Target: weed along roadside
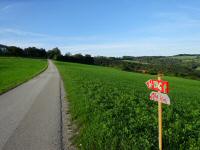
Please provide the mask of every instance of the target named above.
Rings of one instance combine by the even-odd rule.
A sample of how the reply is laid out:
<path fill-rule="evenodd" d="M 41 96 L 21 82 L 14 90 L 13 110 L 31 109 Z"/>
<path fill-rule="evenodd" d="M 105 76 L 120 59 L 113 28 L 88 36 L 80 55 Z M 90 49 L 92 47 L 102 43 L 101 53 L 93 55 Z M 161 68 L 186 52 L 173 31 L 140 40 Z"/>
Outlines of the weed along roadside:
<path fill-rule="evenodd" d="M 158 104 L 149 100 L 149 91 L 144 85 L 145 81 L 156 78 L 156 76 L 126 72 L 111 68 L 102 67 L 64 62 L 54 61 L 63 79 L 65 88 L 69 102 L 69 110 L 72 116 L 72 120 L 78 127 L 77 134 L 73 137 L 73 141 L 79 149 L 93 149 L 97 150 L 108 149 L 159 149 L 158 134 L 159 136 L 158 128 L 159 120 L 157 116 L 158 112 L 162 112 L 162 136 L 162 140 L 160 143 L 163 149 L 197 149 L 199 146 L 199 132 L 193 132 L 198 130 L 200 125 L 198 121 L 199 115 L 199 107 L 200 102 L 198 98 L 200 95 L 200 81 L 165 76 L 160 80 L 154 80 L 158 83 L 153 83 L 154 81 L 149 82 L 156 86 L 151 88 L 161 89 L 160 93 L 153 90 L 150 99 L 157 102 L 162 97 L 162 102 L 170 105 L 162 105 L 162 111 L 158 108 Z M 169 97 L 167 95 L 169 83 L 170 83 L 170 89 Z M 168 101 L 170 97 L 173 101 Z"/>
<path fill-rule="evenodd" d="M 159 92 L 151 92 L 150 96 L 150 100 L 153 100 L 158 102 L 158 136 L 159 146 L 159 150 L 162 150 L 162 120 L 162 103 L 164 103 L 170 105 L 170 101 L 169 97 L 165 94 L 162 93 L 168 93 L 169 91 L 169 85 L 167 81 L 162 81 L 161 78 L 162 75 L 160 74 L 158 74 L 158 80 L 148 80 L 146 83 L 146 84 L 148 88 Z"/>

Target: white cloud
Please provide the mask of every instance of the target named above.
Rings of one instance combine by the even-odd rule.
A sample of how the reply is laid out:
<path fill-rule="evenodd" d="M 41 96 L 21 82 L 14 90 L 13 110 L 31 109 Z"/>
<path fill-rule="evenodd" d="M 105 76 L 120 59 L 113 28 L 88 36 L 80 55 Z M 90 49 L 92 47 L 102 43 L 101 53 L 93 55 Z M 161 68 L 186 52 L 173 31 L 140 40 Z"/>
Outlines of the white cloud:
<path fill-rule="evenodd" d="M 76 41 L 81 41 L 96 40 L 100 38 L 96 36 L 66 36 L 52 35 L 40 33 L 32 32 L 25 31 L 16 29 L 8 28 L 0 28 L 0 34 L 4 35 L 8 35 L 11 36 L 15 35 L 22 38 L 39 38 L 43 40 L 64 41 L 68 41 L 66 40 L 73 41 L 71 40 Z"/>
<path fill-rule="evenodd" d="M 91 44 L 75 45 L 61 46 L 60 48 L 62 49 L 63 53 L 70 52 L 73 54 L 76 53 L 91 54 L 97 56 L 97 55 L 114 56 L 120 56 L 129 55 L 136 56 L 157 55 L 172 55 L 182 53 L 200 53 L 200 41 L 192 41 L 178 40 L 172 41 L 163 39 L 159 40 L 155 40 L 149 39 L 150 40 L 145 39 L 141 40 L 131 41 L 124 43 L 119 43 L 97 44 Z"/>
<path fill-rule="evenodd" d="M 33 47 L 34 45 L 34 47 L 43 48 L 48 48 L 46 49 L 51 48 L 52 48 L 54 47 L 50 47 L 50 46 L 43 43 L 37 42 L 28 41 L 16 40 L 4 40 L 0 39 L 0 44 L 2 44 L 10 46 L 17 46 L 23 48 L 29 47 Z"/>
<path fill-rule="evenodd" d="M 121 42 L 110 43 L 98 44 L 80 44 L 66 45 L 63 43 L 57 44 L 59 45 L 54 45 L 50 43 L 28 41 L 14 40 L 16 41 L 10 40 L 0 40 L 0 43 L 8 45 L 13 45 L 18 46 L 23 48 L 31 46 L 36 46 L 34 47 L 42 48 L 51 49 L 56 46 L 60 48 L 63 54 L 69 52 L 73 54 L 78 53 L 87 54 L 91 54 L 94 56 L 100 55 L 107 56 L 119 56 L 130 55 L 134 56 L 157 55 L 173 55 L 183 53 L 200 53 L 200 40 L 192 40 L 188 41 L 188 39 L 173 40 L 167 39 L 158 39 L 154 38 L 156 39 L 142 39 L 133 41 Z"/>
<path fill-rule="evenodd" d="M 5 12 L 6 12 L 14 6 L 11 4 L 5 6 L 1 8 L 0 7 L 0 11 Z"/>
<path fill-rule="evenodd" d="M 3 34 L 12 34 L 20 36 L 32 36 L 43 37 L 47 37 L 47 35 L 38 33 L 28 32 L 15 29 L 7 28 L 0 28 L 0 33 Z"/>
<path fill-rule="evenodd" d="M 0 28 L 0 35 L 9 35 L 9 36 L 5 38 L 2 36 L 0 38 L 0 43 L 8 45 L 14 45 L 25 48 L 25 47 L 34 46 L 41 48 L 46 48 L 47 50 L 57 46 L 61 49 L 63 54 L 67 52 L 71 52 L 72 54 L 76 53 L 91 54 L 97 56 L 97 55 L 112 56 L 117 56 L 130 55 L 134 56 L 151 55 L 172 55 L 180 53 L 200 53 L 200 40 L 196 37 L 183 37 L 179 38 L 175 37 L 171 38 L 165 37 L 155 37 L 157 36 L 134 38 L 124 39 L 123 41 L 119 41 L 116 37 L 112 42 L 109 42 L 106 37 L 90 36 L 76 36 L 72 37 L 68 36 L 55 36 L 41 33 L 29 32 L 16 29 L 8 28 Z M 164 27 L 158 26 L 153 29 L 159 32 L 159 28 L 161 31 Z M 17 37 L 13 36 L 17 34 Z"/>

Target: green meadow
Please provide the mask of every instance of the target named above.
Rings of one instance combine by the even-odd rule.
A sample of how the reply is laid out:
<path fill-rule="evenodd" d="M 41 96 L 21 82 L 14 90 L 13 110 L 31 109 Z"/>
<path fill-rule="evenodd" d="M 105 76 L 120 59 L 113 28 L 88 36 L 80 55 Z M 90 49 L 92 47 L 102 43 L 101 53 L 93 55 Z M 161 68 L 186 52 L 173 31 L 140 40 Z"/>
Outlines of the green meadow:
<path fill-rule="evenodd" d="M 147 89 L 145 82 L 149 79 L 156 79 L 156 76 L 122 71 L 116 69 L 104 67 L 71 63 L 61 62 L 55 62 L 59 70 L 64 81 L 64 85 L 67 92 L 67 97 L 70 102 L 70 110 L 73 120 L 77 126 L 78 134 L 75 135 L 74 140 L 75 144 L 81 149 L 89 150 L 120 149 L 124 150 L 141 149 L 158 149 L 158 113 L 157 111 L 158 107 L 157 102 L 151 101 L 149 99 L 149 95 L 151 91 Z M 169 96 L 171 100 L 171 105 L 163 105 L 163 149 L 190 149 L 192 150 L 199 149 L 200 145 L 200 81 L 167 76 L 162 79 L 170 82 L 170 91 Z"/>
<path fill-rule="evenodd" d="M 47 60 L 37 59 L 24 58 L 16 57 L 0 57 L 0 94 L 22 83 L 28 80 L 36 75 L 46 68 L 47 64 Z"/>

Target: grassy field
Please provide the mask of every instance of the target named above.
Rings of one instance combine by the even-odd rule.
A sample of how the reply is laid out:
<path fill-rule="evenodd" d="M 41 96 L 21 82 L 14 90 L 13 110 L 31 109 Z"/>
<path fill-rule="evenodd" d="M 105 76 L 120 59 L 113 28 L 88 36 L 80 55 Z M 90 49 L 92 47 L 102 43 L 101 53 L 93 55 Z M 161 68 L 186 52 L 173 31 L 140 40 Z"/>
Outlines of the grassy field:
<path fill-rule="evenodd" d="M 195 69 L 200 71 L 200 67 L 197 68 Z"/>
<path fill-rule="evenodd" d="M 171 56 L 171 58 L 181 59 L 185 60 L 185 59 L 189 60 L 188 59 L 190 60 L 197 59 L 197 56 Z"/>
<path fill-rule="evenodd" d="M 179 59 L 186 63 L 191 62 L 193 62 L 194 64 L 194 62 L 199 64 L 200 62 L 200 57 L 196 56 L 173 56 L 169 58 Z"/>
<path fill-rule="evenodd" d="M 47 66 L 47 62 L 46 60 L 34 59 L 23 58 L 11 57 L 0 57 L 0 93 L 4 92 L 31 78 L 40 72 Z"/>
<path fill-rule="evenodd" d="M 157 76 L 146 75 L 137 73 L 125 72 L 110 68 L 77 64 L 61 62 L 55 62 L 63 78 L 68 98 L 70 102 L 70 110 L 72 114 L 72 118 L 78 126 L 79 134 L 74 139 L 75 142 L 80 149 L 92 150 L 123 149 L 158 149 L 157 112 L 157 103 L 149 100 L 150 90 L 147 89 L 145 83 L 148 79 L 155 78 Z M 164 149 L 190 149 L 194 150 L 200 148 L 200 87 L 200 81 L 191 80 L 173 77 L 164 77 L 165 80 L 169 81 L 171 90 L 169 96 L 171 99 L 171 106 L 163 105 L 163 143 Z"/>

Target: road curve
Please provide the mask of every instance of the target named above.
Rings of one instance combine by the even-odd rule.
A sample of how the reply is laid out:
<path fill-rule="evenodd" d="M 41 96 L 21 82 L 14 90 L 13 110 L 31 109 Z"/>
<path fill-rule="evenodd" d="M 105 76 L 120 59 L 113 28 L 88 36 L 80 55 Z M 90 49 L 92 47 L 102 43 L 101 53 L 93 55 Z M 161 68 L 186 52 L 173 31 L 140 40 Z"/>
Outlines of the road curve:
<path fill-rule="evenodd" d="M 58 72 L 54 64 L 49 60 L 49 65 L 46 71 L 29 81 L 6 93 L 0 96 L 0 150 L 61 150 L 61 128 L 60 95 L 60 77 Z"/>

